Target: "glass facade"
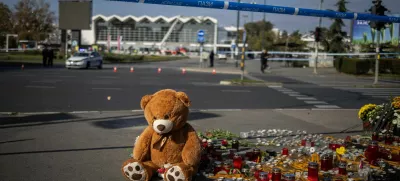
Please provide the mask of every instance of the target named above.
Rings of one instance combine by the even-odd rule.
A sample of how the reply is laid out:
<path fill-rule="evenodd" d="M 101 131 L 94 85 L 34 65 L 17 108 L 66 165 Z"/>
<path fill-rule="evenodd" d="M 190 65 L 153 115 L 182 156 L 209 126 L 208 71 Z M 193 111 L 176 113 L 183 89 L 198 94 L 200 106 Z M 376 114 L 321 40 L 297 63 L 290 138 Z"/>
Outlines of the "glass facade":
<path fill-rule="evenodd" d="M 125 21 L 121 21 L 117 19 L 112 19 L 108 21 L 102 19 L 98 19 L 94 21 L 95 27 L 95 37 L 96 41 L 107 41 L 107 34 L 111 35 L 111 40 L 116 42 L 119 35 L 123 37 L 123 41 L 128 42 L 161 42 L 167 32 L 174 21 L 169 23 L 161 19 L 154 22 L 152 22 L 148 19 L 144 19 L 139 22 L 134 21 L 133 19 L 129 19 Z M 207 43 L 214 43 L 214 29 L 215 25 L 212 21 L 208 20 L 201 22 L 200 23 L 194 20 L 192 20 L 185 23 L 179 21 L 174 28 L 166 42 L 185 43 L 197 43 L 197 34 L 198 30 L 203 29 L 206 34 L 205 38 Z"/>

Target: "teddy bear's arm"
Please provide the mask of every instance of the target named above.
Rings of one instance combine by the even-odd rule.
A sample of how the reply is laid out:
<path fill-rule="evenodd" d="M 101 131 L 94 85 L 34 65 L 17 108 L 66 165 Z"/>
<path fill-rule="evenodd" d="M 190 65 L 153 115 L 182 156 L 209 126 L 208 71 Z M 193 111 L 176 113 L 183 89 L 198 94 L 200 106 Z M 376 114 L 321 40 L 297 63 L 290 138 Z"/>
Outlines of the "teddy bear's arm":
<path fill-rule="evenodd" d="M 134 149 L 133 154 L 133 158 L 140 161 L 146 161 L 147 158 L 149 158 L 151 143 L 152 138 L 153 130 L 151 127 L 147 127 L 142 133 L 136 143 Z"/>
<path fill-rule="evenodd" d="M 188 124 L 188 138 L 182 151 L 182 158 L 184 163 L 188 166 L 196 166 L 199 164 L 201 155 L 201 145 L 200 141 L 196 132 L 191 125 Z"/>

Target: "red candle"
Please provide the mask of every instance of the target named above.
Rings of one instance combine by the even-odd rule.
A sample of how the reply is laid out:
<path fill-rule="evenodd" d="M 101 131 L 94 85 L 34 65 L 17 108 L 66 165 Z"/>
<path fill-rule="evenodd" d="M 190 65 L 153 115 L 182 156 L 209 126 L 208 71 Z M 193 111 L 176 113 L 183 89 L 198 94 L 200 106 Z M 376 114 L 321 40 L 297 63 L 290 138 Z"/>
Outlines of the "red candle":
<path fill-rule="evenodd" d="M 272 171 L 272 181 L 281 181 L 281 170 L 278 168 L 273 168 Z"/>
<path fill-rule="evenodd" d="M 301 142 L 301 146 L 306 146 L 306 144 L 307 140 L 303 139 Z"/>
<path fill-rule="evenodd" d="M 331 170 L 333 165 L 332 162 L 333 160 L 331 159 L 333 158 L 326 154 L 322 156 L 321 161 L 321 170 L 326 171 L 330 170 L 330 168 Z"/>
<path fill-rule="evenodd" d="M 288 156 L 289 155 L 289 151 L 288 148 L 283 148 L 282 151 L 282 155 L 284 155 Z"/>
<path fill-rule="evenodd" d="M 229 159 L 233 159 L 235 154 L 235 150 L 234 149 L 230 149 L 229 152 L 229 156 L 228 154 Z"/>
<path fill-rule="evenodd" d="M 252 160 L 253 154 L 253 152 L 246 152 L 245 157 L 245 159 L 250 160 Z"/>
<path fill-rule="evenodd" d="M 393 141 L 393 136 L 390 134 L 386 134 L 385 139 L 385 144 L 388 145 L 392 145 Z"/>
<path fill-rule="evenodd" d="M 260 172 L 258 181 L 269 181 L 268 178 L 268 173 L 264 172 Z"/>
<path fill-rule="evenodd" d="M 242 162 L 242 157 L 238 155 L 235 155 L 233 158 L 233 167 L 237 169 L 241 169 L 242 167 L 243 160 Z"/>
<path fill-rule="evenodd" d="M 339 165 L 339 174 L 342 175 L 347 175 L 347 169 L 346 171 L 347 163 L 345 162 L 340 162 Z"/>
<path fill-rule="evenodd" d="M 260 179 L 259 176 L 261 171 L 257 169 L 256 170 L 254 173 L 254 177 L 258 180 Z"/>
<path fill-rule="evenodd" d="M 311 181 L 318 181 L 318 163 L 314 162 L 310 162 L 308 165 L 308 180 Z"/>
<path fill-rule="evenodd" d="M 378 141 L 379 137 L 379 136 L 377 132 L 373 132 L 372 135 L 372 141 Z"/>
<path fill-rule="evenodd" d="M 214 175 L 215 175 L 222 170 L 222 165 L 220 161 L 216 161 L 215 163 L 214 172 L 213 170 Z"/>
<path fill-rule="evenodd" d="M 228 141 L 224 139 L 224 140 L 221 141 L 221 145 L 225 147 L 228 146 Z"/>
<path fill-rule="evenodd" d="M 295 181 L 295 175 L 293 174 L 285 174 L 284 177 L 284 181 Z"/>
<path fill-rule="evenodd" d="M 253 149 L 252 159 L 251 160 L 257 163 L 259 163 L 261 160 L 261 154 L 260 149 L 256 148 Z"/>
<path fill-rule="evenodd" d="M 373 165 L 376 165 L 376 162 L 378 158 L 379 150 L 378 143 L 376 141 L 372 141 L 370 145 L 368 147 L 365 152 L 365 155 L 369 163 Z"/>

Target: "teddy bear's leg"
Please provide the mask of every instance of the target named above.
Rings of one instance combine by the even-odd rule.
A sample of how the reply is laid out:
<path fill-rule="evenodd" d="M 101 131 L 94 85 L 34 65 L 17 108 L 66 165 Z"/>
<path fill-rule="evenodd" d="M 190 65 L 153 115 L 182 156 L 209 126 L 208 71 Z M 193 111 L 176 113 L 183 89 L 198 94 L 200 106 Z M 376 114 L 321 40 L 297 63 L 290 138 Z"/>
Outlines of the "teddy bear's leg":
<path fill-rule="evenodd" d="M 125 161 L 122 167 L 122 171 L 126 179 L 127 178 L 128 180 L 137 181 L 150 181 L 153 175 L 157 170 L 158 169 L 156 165 L 150 161 L 142 162 L 139 161 L 132 158 L 126 161 Z"/>
<path fill-rule="evenodd" d="M 188 166 L 183 163 L 181 163 L 171 167 L 165 172 L 164 176 L 164 180 L 167 181 L 189 181 L 191 180 L 195 170 L 196 170 L 195 168 Z"/>

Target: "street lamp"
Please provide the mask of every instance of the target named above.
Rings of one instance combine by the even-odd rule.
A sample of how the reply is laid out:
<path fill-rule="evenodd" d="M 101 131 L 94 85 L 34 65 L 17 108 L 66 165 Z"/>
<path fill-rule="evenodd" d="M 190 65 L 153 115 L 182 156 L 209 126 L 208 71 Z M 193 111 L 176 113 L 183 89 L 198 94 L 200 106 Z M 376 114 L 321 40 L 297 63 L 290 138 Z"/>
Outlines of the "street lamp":
<path fill-rule="evenodd" d="M 237 14 L 237 26 L 236 37 L 236 41 L 235 43 L 236 45 L 233 53 L 236 53 L 236 50 L 238 50 L 239 32 L 240 18 L 240 12 L 238 9 Z M 238 58 L 236 55 L 235 62 L 235 67 L 238 67 L 239 63 L 238 65 Z M 240 3 L 240 0 L 238 0 L 238 3 Z"/>
<path fill-rule="evenodd" d="M 263 14 L 263 18 L 262 31 L 261 43 L 262 51 L 265 47 L 265 40 L 264 35 L 266 34 L 264 33 L 265 27 L 266 15 L 265 11 Z M 264 0 L 264 5 L 266 5 L 266 0 Z"/>
<path fill-rule="evenodd" d="M 254 12 L 252 10 L 251 15 L 251 22 L 255 21 L 254 20 L 253 17 L 254 19 Z M 254 0 L 250 3 L 253 4 L 257 4 Z"/>
<path fill-rule="evenodd" d="M 9 37 L 18 37 L 18 35 L 16 34 L 7 34 L 6 37 L 6 50 L 7 54 L 9 51 L 8 47 L 9 49 Z"/>

